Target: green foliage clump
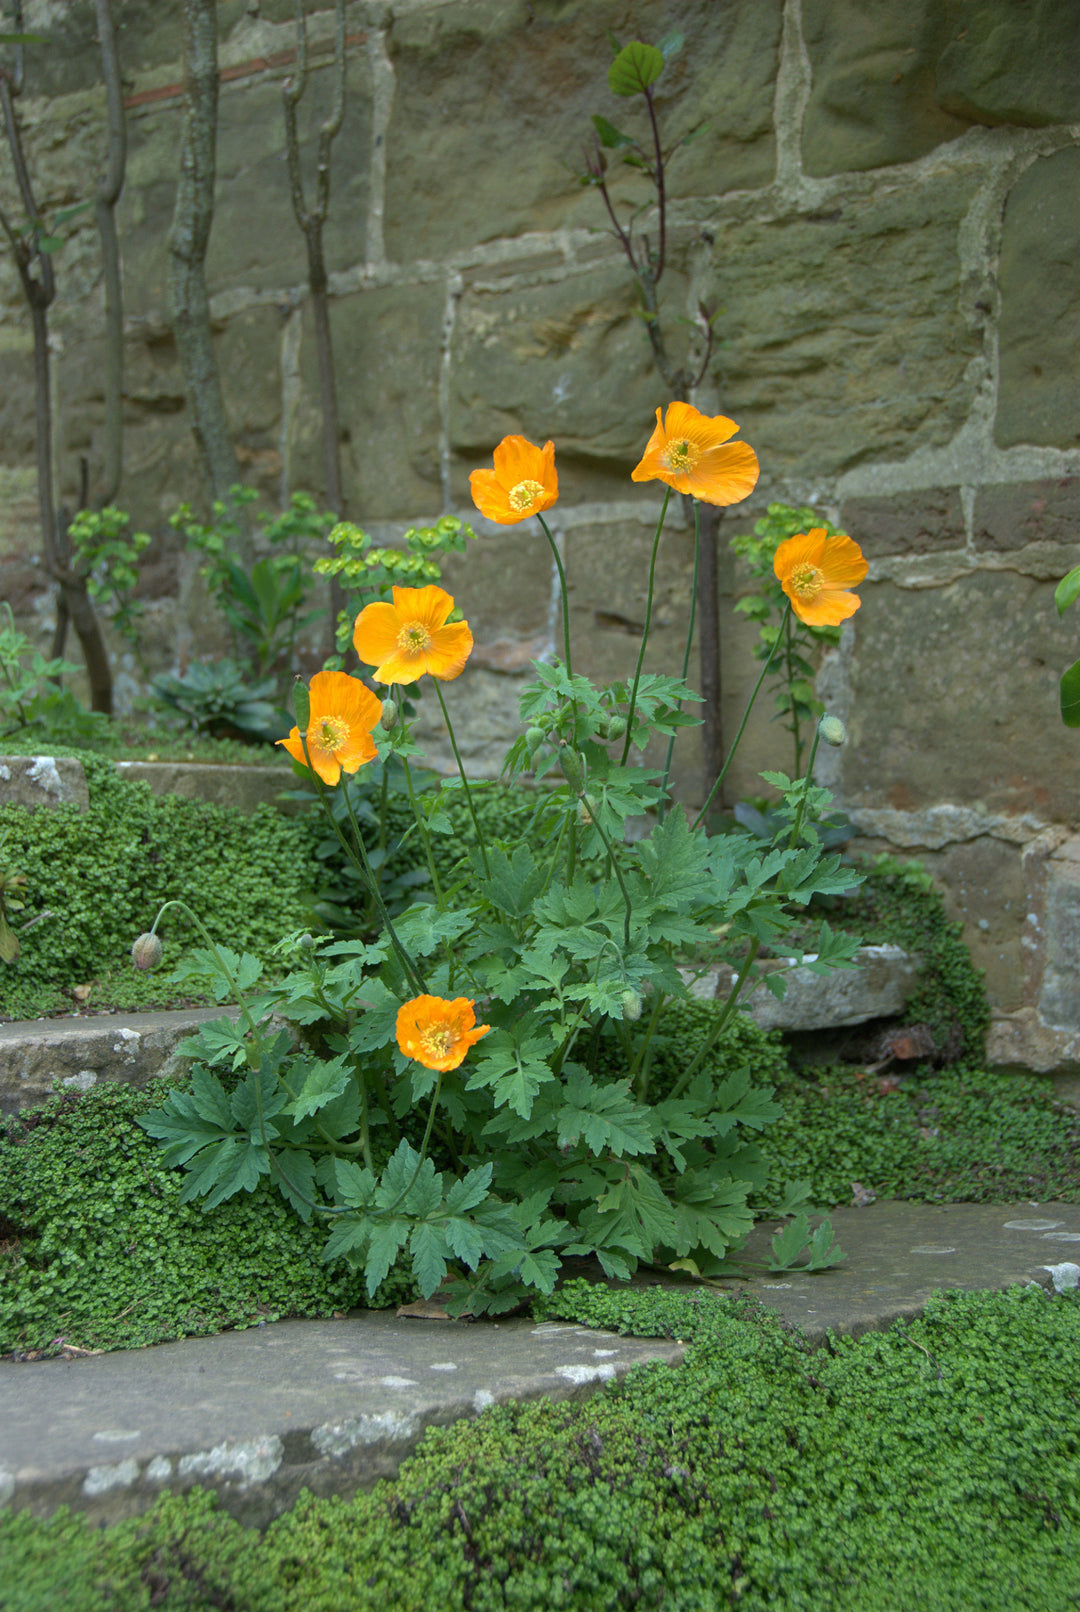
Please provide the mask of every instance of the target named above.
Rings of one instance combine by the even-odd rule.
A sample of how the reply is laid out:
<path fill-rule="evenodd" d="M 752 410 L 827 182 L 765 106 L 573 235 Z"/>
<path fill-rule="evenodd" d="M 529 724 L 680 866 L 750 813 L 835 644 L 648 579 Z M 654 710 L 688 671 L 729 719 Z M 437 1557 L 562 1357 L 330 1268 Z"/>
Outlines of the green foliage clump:
<path fill-rule="evenodd" d="M 814 1081 L 790 1077 L 781 1087 L 781 1117 L 760 1144 L 769 1165 L 769 1201 L 788 1179 L 810 1180 L 812 1201 L 829 1207 L 851 1202 L 853 1181 L 883 1197 L 933 1201 L 1013 1201 L 1021 1199 L 1080 1201 L 1080 1116 L 1054 1102 L 1045 1084 L 1036 1079 L 972 1069 L 923 1070 L 894 1089 L 856 1071 L 831 1068 Z"/>
<path fill-rule="evenodd" d="M 975 968 L 962 937 L 962 925 L 948 919 L 941 895 L 918 862 L 906 862 L 882 855 L 860 869 L 866 877 L 855 895 L 844 900 L 845 924 L 860 929 L 868 943 L 892 942 L 921 957 L 917 988 L 907 1003 L 905 1022 L 927 1024 L 951 1063 L 975 1069 L 983 1062 L 985 1037 L 991 1019 L 982 973 Z"/>
<path fill-rule="evenodd" d="M 31 917 L 50 909 L 54 915 L 22 935 L 20 958 L 5 977 L 5 986 L 30 988 L 85 981 L 124 960 L 136 935 L 149 927 L 164 900 L 181 898 L 198 912 L 212 937 L 262 956 L 287 932 L 304 924 L 305 896 L 313 884 L 316 829 L 311 820 L 283 817 L 268 805 L 245 817 L 229 809 L 172 795 L 154 796 L 147 784 L 122 782 L 109 762 L 83 755 L 91 799 L 86 813 L 66 806 L 30 813 L 19 807 L 0 807 L 5 861 L 27 877 L 21 896 Z M 176 958 L 190 934 L 184 919 L 171 916 L 165 928 L 166 959 Z"/>
<path fill-rule="evenodd" d="M 0 1352 L 50 1349 L 60 1337 L 83 1348 L 126 1348 L 299 1314 L 323 1317 L 359 1301 L 359 1281 L 345 1269 L 330 1270 L 320 1259 L 320 1234 L 303 1225 L 277 1194 L 263 1186 L 210 1212 L 178 1202 L 182 1176 L 163 1165 L 160 1151 L 133 1122 L 150 1100 L 163 1098 L 171 1083 L 161 1080 L 146 1090 L 107 1084 L 90 1093 L 54 1098 L 42 1108 L 4 1122 L 0 1139 Z M 409 1288 L 394 1278 L 377 1298 L 378 1304 L 397 1302 Z"/>
<path fill-rule="evenodd" d="M 100 1612 L 220 1606 L 243 1612 L 397 1611 L 430 1604 L 479 1612 L 660 1608 L 673 1612 L 737 1606 L 756 1612 L 956 1612 L 1007 1607 L 1013 1612 L 1068 1612 L 1080 1594 L 1080 1449 L 1075 1435 L 1080 1303 L 1031 1288 L 935 1299 L 920 1320 L 811 1352 L 758 1307 L 711 1295 L 616 1293 L 575 1282 L 542 1305 L 546 1315 L 688 1340 L 684 1366 L 647 1365 L 584 1403 L 543 1401 L 491 1408 L 478 1419 L 431 1431 L 394 1479 L 348 1501 L 305 1497 L 261 1537 L 223 1516 L 204 1495 L 162 1499 L 146 1517 L 97 1532 L 64 1512 L 46 1524 L 20 1513 L 0 1521 L 7 1612 Z"/>

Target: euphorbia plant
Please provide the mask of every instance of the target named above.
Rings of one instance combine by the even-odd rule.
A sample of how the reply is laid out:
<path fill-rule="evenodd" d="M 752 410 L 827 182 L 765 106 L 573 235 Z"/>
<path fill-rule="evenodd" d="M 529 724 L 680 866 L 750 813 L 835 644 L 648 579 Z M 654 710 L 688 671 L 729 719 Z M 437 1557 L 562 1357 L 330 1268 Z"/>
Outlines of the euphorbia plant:
<path fill-rule="evenodd" d="M 189 1172 L 182 1196 L 212 1205 L 268 1176 L 302 1216 L 328 1219 L 326 1256 L 362 1267 L 371 1296 L 404 1249 L 425 1295 L 443 1287 L 456 1310 L 506 1309 L 533 1289 L 549 1292 L 565 1257 L 595 1256 L 610 1276 L 628 1278 L 642 1261 L 717 1275 L 753 1224 L 748 1197 L 764 1188 L 766 1172 L 754 1137 L 780 1115 L 770 1091 L 753 1089 L 747 1071 L 713 1056 L 762 948 L 803 962 L 793 931 L 813 895 L 847 891 L 858 879 L 821 848 L 816 823 L 829 798 L 809 780 L 780 778 L 782 827 L 770 845 L 740 832 L 712 838 L 668 794 L 672 742 L 696 697 L 683 678 L 643 672 L 663 520 L 672 489 L 721 505 L 745 498 L 757 479 L 757 459 L 731 423 L 676 401 L 658 421 L 634 477 L 667 484 L 650 561 L 645 627 L 632 677 L 598 686 L 574 670 L 562 560 L 542 516 L 559 496 L 553 450 L 509 436 L 471 482 L 477 508 L 501 525 L 540 521 L 563 583 L 563 658 L 541 665 L 520 699 L 524 731 L 506 758 L 510 777 L 528 771 L 541 782 L 532 832 L 509 843 L 480 833 L 467 866 L 440 880 L 433 843 L 444 826 L 440 791 L 413 802 L 432 877 L 431 897 L 390 918 L 343 781 L 378 757 L 399 756 L 407 780 L 415 745 L 394 693 L 404 684 L 435 688 L 469 800 L 444 685 L 461 675 L 473 638 L 442 587 L 401 588 L 358 613 L 352 639 L 358 658 L 388 690 L 382 703 L 349 674 L 325 671 L 295 690 L 296 726 L 282 743 L 313 782 L 381 920 L 376 938 L 336 943 L 295 935 L 281 944 L 291 971 L 282 983 L 258 990 L 260 963 L 207 944 L 195 966 L 241 1004 L 240 1021 L 216 1020 L 184 1046 L 198 1058 L 189 1090 L 175 1093 L 142 1123 Z M 737 971 L 735 987 L 691 1061 L 676 1069 L 663 1054 L 664 1006 L 691 994 L 678 958 L 714 947 L 720 930 Z M 780 577 L 798 618 L 855 607 L 832 584 L 854 580 L 858 551 L 849 538 L 805 535 L 786 548 Z M 857 943 L 820 925 L 808 964 L 819 972 L 851 962 Z M 656 736 L 668 747 L 663 768 L 632 759 Z M 648 837 L 627 844 L 626 819 L 656 812 Z M 272 1025 L 272 1015 L 296 1027 L 296 1037 Z M 243 1074 L 230 1085 L 214 1069 Z M 346 812 L 328 810 L 339 792 Z M 819 1246 L 813 1268 L 830 1262 Z"/>

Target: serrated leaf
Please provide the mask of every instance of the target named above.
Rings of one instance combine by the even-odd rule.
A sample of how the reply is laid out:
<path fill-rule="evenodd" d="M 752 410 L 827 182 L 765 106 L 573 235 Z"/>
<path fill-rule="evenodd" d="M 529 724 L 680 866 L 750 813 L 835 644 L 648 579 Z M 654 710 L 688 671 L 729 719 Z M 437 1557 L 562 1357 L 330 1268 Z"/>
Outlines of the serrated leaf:
<path fill-rule="evenodd" d="M 530 1251 L 522 1258 L 518 1271 L 521 1280 L 531 1287 L 536 1288 L 549 1295 L 554 1289 L 561 1263 L 559 1256 L 549 1249 Z"/>
<path fill-rule="evenodd" d="M 322 1257 L 325 1262 L 329 1263 L 351 1253 L 362 1252 L 368 1243 L 370 1232 L 370 1222 L 366 1216 L 339 1216 L 333 1221 L 328 1239 L 323 1249 Z"/>
<path fill-rule="evenodd" d="M 808 1218 L 805 1212 L 800 1211 L 789 1224 L 777 1232 L 773 1237 L 771 1243 L 772 1258 L 768 1268 L 773 1272 L 788 1271 L 810 1241 L 810 1231 Z"/>
<path fill-rule="evenodd" d="M 462 1216 L 453 1216 L 444 1223 L 444 1233 L 447 1245 L 454 1256 L 470 1269 L 475 1269 L 484 1253 L 485 1242 L 482 1230 L 470 1220 Z"/>
<path fill-rule="evenodd" d="M 284 1149 L 272 1155 L 273 1165 L 271 1176 L 279 1191 L 305 1224 L 311 1223 L 316 1188 L 315 1164 L 310 1154 L 298 1149 Z"/>
<path fill-rule="evenodd" d="M 608 69 L 608 84 L 613 93 L 622 98 L 645 92 L 649 86 L 657 80 L 663 71 L 665 58 L 660 48 L 633 41 L 621 50 Z"/>
<path fill-rule="evenodd" d="M 357 1208 L 367 1208 L 372 1202 L 376 1184 L 375 1177 L 369 1169 L 360 1166 L 351 1160 L 335 1157 L 332 1164 L 332 1188 L 338 1201 L 347 1206 Z"/>
<path fill-rule="evenodd" d="M 444 1239 L 440 1230 L 428 1223 L 422 1222 L 414 1226 L 409 1238 L 409 1250 L 412 1257 L 412 1272 L 423 1297 L 428 1298 L 438 1289 L 447 1274 Z"/>
<path fill-rule="evenodd" d="M 260 1177 L 268 1168 L 268 1156 L 262 1147 L 247 1138 L 228 1137 L 203 1152 L 190 1164 L 188 1177 L 181 1192 L 179 1201 L 183 1203 L 205 1195 L 204 1211 L 209 1211 L 240 1191 L 253 1191 Z"/>
<path fill-rule="evenodd" d="M 377 1289 L 385 1278 L 409 1235 L 411 1228 L 410 1222 L 401 1216 L 389 1220 L 371 1223 L 369 1244 L 365 1266 L 365 1284 L 369 1298 L 373 1298 Z"/>
<path fill-rule="evenodd" d="M 651 1153 L 656 1149 L 651 1133 L 649 1111 L 630 1096 L 628 1081 L 600 1087 L 584 1072 L 575 1071 L 566 1080 L 564 1087 L 565 1099 L 556 1116 L 558 1146 L 571 1146 L 582 1139 L 595 1156 L 609 1151 L 621 1157 Z"/>
<path fill-rule="evenodd" d="M 829 1220 L 825 1218 L 815 1230 L 809 1244 L 810 1261 L 808 1267 L 811 1272 L 828 1269 L 845 1260 L 847 1256 L 835 1241 L 835 1234 Z"/>
<path fill-rule="evenodd" d="M 350 1080 L 344 1057 L 328 1063 L 318 1065 L 309 1071 L 303 1085 L 292 1106 L 293 1117 L 297 1120 L 313 1115 L 342 1094 Z"/>
<path fill-rule="evenodd" d="M 284 1108 L 288 1102 L 288 1096 L 279 1083 L 276 1064 L 265 1056 L 258 1069 L 250 1071 L 245 1080 L 233 1090 L 230 1100 L 230 1108 L 236 1124 L 249 1132 L 260 1133 L 270 1119 Z"/>
<path fill-rule="evenodd" d="M 246 1031 L 230 1018 L 224 1017 L 200 1025 L 194 1036 L 186 1037 L 178 1043 L 176 1050 L 178 1055 L 200 1059 L 212 1064 L 230 1061 L 234 1070 L 246 1059 Z"/>
<path fill-rule="evenodd" d="M 445 1210 L 449 1216 L 460 1216 L 475 1208 L 482 1202 L 488 1191 L 494 1167 L 489 1163 L 471 1170 L 463 1179 L 453 1182 L 445 1198 Z"/>

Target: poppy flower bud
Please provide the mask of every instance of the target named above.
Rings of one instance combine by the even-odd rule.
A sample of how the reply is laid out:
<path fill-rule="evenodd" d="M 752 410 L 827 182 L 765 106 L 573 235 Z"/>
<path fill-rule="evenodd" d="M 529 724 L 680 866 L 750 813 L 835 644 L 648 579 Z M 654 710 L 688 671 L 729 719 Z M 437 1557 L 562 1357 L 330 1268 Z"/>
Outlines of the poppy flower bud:
<path fill-rule="evenodd" d="M 845 725 L 839 718 L 831 715 L 824 715 L 819 722 L 818 729 L 821 738 L 828 744 L 835 747 L 840 747 L 846 742 L 847 736 Z"/>
<path fill-rule="evenodd" d="M 389 698 L 382 701 L 380 725 L 384 730 L 389 731 L 395 727 L 398 717 L 398 707 L 394 700 Z"/>
<path fill-rule="evenodd" d="M 294 711 L 298 728 L 301 734 L 306 734 L 310 720 L 310 697 L 308 688 L 301 678 L 297 678 L 293 691 L 293 697 Z"/>
<path fill-rule="evenodd" d="M 535 753 L 543 742 L 545 735 L 543 729 L 537 726 L 531 726 L 526 730 L 525 741 L 530 757 Z"/>
<path fill-rule="evenodd" d="M 611 716 L 607 724 L 606 736 L 610 740 L 617 740 L 625 735 L 627 726 L 626 718 L 619 714 Z"/>
<path fill-rule="evenodd" d="M 573 749 L 564 742 L 560 750 L 560 766 L 564 776 L 574 792 L 580 794 L 584 786 L 584 775 L 580 759 Z"/>
<path fill-rule="evenodd" d="M 642 1011 L 642 997 L 636 990 L 629 988 L 623 992 L 621 999 L 622 1009 L 622 1016 L 624 1020 L 633 1022 L 640 1019 Z"/>
<path fill-rule="evenodd" d="M 131 959 L 135 969 L 144 972 L 153 970 L 160 962 L 163 954 L 162 943 L 155 934 L 144 932 L 137 937 L 131 949 Z"/>

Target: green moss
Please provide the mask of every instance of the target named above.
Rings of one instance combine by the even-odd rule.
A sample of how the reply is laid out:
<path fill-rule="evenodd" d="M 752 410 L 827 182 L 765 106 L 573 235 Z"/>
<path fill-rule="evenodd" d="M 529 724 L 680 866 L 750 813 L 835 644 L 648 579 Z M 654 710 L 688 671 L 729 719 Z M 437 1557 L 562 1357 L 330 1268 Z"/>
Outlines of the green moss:
<path fill-rule="evenodd" d="M 237 949 L 265 955 L 284 933 L 304 925 L 305 899 L 314 881 L 314 848 L 321 831 L 313 818 L 284 818 L 268 805 L 245 817 L 229 809 L 170 795 L 155 797 L 147 784 L 122 782 L 109 762 L 83 755 L 90 793 L 90 808 L 83 814 L 68 806 L 31 813 L 14 806 L 0 807 L 0 828 L 5 866 L 28 877 L 22 894 L 29 918 L 48 909 L 55 915 L 23 933 L 19 961 L 5 967 L 4 986 L 22 1000 L 37 989 L 88 982 L 125 963 L 133 938 L 152 923 L 162 902 L 180 897 L 199 913 L 211 936 Z M 195 937 L 189 921 L 173 911 L 162 924 L 167 966 Z"/>
<path fill-rule="evenodd" d="M 228 1520 L 202 1495 L 163 1499 L 146 1517 L 99 1531 L 64 1513 L 45 1524 L 21 1514 L 0 1519 L 0 1552 L 5 1612 L 142 1612 L 142 1608 L 222 1607 L 238 1612 L 400 1611 L 428 1605 L 482 1612 L 656 1608 L 677 1612 L 737 1606 L 750 1612 L 1067 1612 L 1080 1596 L 1080 1454 L 1075 1410 L 1080 1384 L 1080 1303 L 1030 1288 L 936 1299 L 921 1320 L 811 1353 L 761 1309 L 712 1295 L 615 1293 L 576 1282 L 543 1306 L 545 1315 L 678 1336 L 691 1343 L 683 1367 L 644 1366 L 587 1401 L 504 1406 L 429 1434 L 393 1480 L 349 1501 L 304 1498 L 261 1537 Z"/>
<path fill-rule="evenodd" d="M 276 1191 L 261 1188 L 230 1201 L 211 1213 L 178 1202 L 183 1173 L 162 1167 L 159 1148 L 134 1124 L 134 1117 L 165 1096 L 165 1081 L 143 1090 L 105 1085 L 89 1094 L 57 1098 L 0 1128 L 0 1352 L 50 1349 L 60 1337 L 83 1348 L 125 1348 L 293 1315 L 324 1316 L 362 1301 L 357 1276 L 322 1263 L 323 1226 L 305 1227 Z M 398 1302 L 408 1286 L 391 1278 L 379 1298 L 380 1303 Z"/>

